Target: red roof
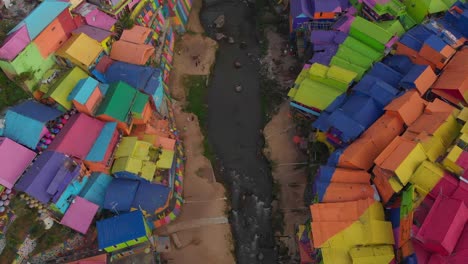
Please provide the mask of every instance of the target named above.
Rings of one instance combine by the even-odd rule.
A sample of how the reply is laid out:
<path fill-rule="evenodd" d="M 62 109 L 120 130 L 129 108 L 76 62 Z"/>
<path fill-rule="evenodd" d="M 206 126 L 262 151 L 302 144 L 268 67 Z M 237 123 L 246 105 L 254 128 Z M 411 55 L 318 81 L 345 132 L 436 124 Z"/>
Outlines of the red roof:
<path fill-rule="evenodd" d="M 71 156 L 83 159 L 87 156 L 105 124 L 106 123 L 88 116 L 84 114 L 80 113 L 73 115 L 56 137 L 49 147 L 49 149 Z"/>

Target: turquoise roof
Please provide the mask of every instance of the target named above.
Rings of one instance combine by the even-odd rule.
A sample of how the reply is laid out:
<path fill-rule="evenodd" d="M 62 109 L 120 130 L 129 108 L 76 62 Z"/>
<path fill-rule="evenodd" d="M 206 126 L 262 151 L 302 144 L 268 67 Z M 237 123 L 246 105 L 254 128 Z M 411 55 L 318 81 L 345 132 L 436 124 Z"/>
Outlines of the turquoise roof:
<path fill-rule="evenodd" d="M 93 146 L 88 154 L 85 159 L 86 161 L 99 162 L 103 160 L 113 136 L 114 133 L 117 127 L 117 123 L 115 122 L 109 122 L 107 123 L 106 123 L 100 134 L 96 140 Z"/>
<path fill-rule="evenodd" d="M 89 78 L 82 79 L 79 81 L 71 93 L 69 94 L 68 99 L 70 101 L 74 100 L 81 104 L 85 104 L 99 83 L 98 81 L 91 77 L 87 77 Z"/>
<path fill-rule="evenodd" d="M 66 2 L 54 1 L 47 1 L 42 3 L 38 6 L 24 19 L 13 28 L 9 33 L 9 34 L 18 30 L 24 25 L 26 25 L 30 39 L 33 40 L 53 21 L 57 18 L 59 14 L 69 7 L 70 3 Z"/>
<path fill-rule="evenodd" d="M 107 188 L 112 181 L 112 177 L 106 174 L 102 173 L 93 173 L 90 177 L 85 187 L 80 192 L 79 196 L 93 203 L 99 205 L 101 209 L 103 206 Z"/>
<path fill-rule="evenodd" d="M 85 186 L 88 180 L 88 177 L 83 177 L 82 181 L 81 182 L 77 179 L 73 180 L 67 187 L 58 200 L 55 204 L 58 209 L 59 209 L 61 213 L 65 213 L 68 209 L 70 205 L 71 199 L 68 198 L 78 195 Z"/>

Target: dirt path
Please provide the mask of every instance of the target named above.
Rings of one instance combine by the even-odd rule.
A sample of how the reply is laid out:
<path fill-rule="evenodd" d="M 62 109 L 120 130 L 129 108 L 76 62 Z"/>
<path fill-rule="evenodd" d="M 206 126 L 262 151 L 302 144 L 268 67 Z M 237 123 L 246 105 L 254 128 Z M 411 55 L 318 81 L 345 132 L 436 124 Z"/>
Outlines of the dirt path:
<path fill-rule="evenodd" d="M 182 111 L 185 100 L 185 90 L 183 86 L 184 75 L 208 75 L 215 60 L 217 43 L 213 40 L 202 35 L 203 29 L 198 18 L 198 13 L 201 6 L 201 0 L 195 0 L 188 25 L 189 31 L 197 33 L 186 33 L 178 44 L 174 57 L 174 67 L 171 74 L 171 82 L 170 87 L 173 98 L 177 100 L 174 104 L 176 123 L 182 134 L 187 157 L 184 181 L 184 199 L 189 202 L 184 204 L 181 214 L 173 224 L 181 223 L 206 218 L 226 217 L 225 191 L 222 185 L 214 181 L 214 174 L 210 163 L 203 155 L 203 137 L 201 133 L 197 118 L 191 121 L 193 114 Z M 232 253 L 232 238 L 229 224 L 219 224 L 180 231 L 177 234 L 182 244 L 191 244 L 181 249 L 174 248 L 171 252 L 163 255 L 172 263 L 181 264 L 190 263 L 194 264 L 217 263 L 229 264 L 235 263 Z M 199 56 L 201 65 L 195 66 L 192 56 Z M 190 243 L 190 241 L 197 241 L 197 243 Z M 204 201 L 191 203 L 191 201 Z"/>
<path fill-rule="evenodd" d="M 272 161 L 273 167 L 273 177 L 280 186 L 279 202 L 278 204 L 279 208 L 284 214 L 284 231 L 283 236 L 287 236 L 282 240 L 289 249 L 289 255 L 294 256 L 296 252 L 296 244 L 294 239 L 295 231 L 295 224 L 304 223 L 307 218 L 308 214 L 307 208 L 304 207 L 303 196 L 306 183 L 306 175 L 304 169 L 296 169 L 292 166 L 287 164 L 301 162 L 306 159 L 293 143 L 292 139 L 294 135 L 295 127 L 293 121 L 289 115 L 289 107 L 286 101 L 281 106 L 279 111 L 266 126 L 264 131 L 266 142 L 265 155 Z"/>

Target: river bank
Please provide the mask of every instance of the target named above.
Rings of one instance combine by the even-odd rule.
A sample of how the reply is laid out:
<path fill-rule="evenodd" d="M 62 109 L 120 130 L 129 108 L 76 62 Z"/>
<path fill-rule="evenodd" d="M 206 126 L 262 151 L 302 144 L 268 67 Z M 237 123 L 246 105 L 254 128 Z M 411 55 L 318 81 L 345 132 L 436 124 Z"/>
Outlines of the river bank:
<path fill-rule="evenodd" d="M 215 60 L 217 42 L 203 35 L 204 31 L 198 17 L 201 6 L 201 0 L 194 0 L 192 9 L 187 27 L 188 31 L 177 43 L 174 55 L 174 67 L 171 74 L 171 93 L 176 120 L 176 124 L 182 134 L 186 156 L 186 162 L 184 182 L 184 197 L 185 201 L 180 216 L 166 228 L 158 231 L 170 236 L 171 232 L 165 232 L 175 225 L 191 227 L 176 232 L 180 248 L 173 244 L 171 251 L 163 254 L 163 258 L 177 264 L 192 263 L 196 264 L 215 263 L 224 263 L 228 264 L 235 263 L 232 253 L 234 251 L 230 226 L 226 224 L 217 224 L 201 225 L 194 227 L 194 223 L 203 222 L 210 222 L 210 219 L 217 219 L 225 217 L 226 208 L 225 191 L 224 187 L 215 181 L 210 161 L 204 155 L 204 138 L 201 132 L 198 118 L 192 113 L 186 113 L 188 89 L 184 80 L 189 76 L 198 76 L 207 78 Z M 199 56 L 200 65 L 196 66 L 191 56 Z"/>

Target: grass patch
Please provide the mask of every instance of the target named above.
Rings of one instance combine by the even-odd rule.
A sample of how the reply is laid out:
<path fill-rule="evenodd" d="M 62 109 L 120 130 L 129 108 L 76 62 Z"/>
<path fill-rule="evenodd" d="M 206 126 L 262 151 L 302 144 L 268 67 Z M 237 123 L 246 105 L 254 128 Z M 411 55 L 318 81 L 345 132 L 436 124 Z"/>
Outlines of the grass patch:
<path fill-rule="evenodd" d="M 45 251 L 65 241 L 70 238 L 75 234 L 72 230 L 57 223 L 55 223 L 48 231 L 42 228 L 42 232 L 38 233 L 39 237 L 37 239 L 37 245 L 31 255 L 35 255 Z"/>
<path fill-rule="evenodd" d="M 0 71 L 0 111 L 7 107 L 11 106 L 15 104 L 19 101 L 30 97 L 25 91 L 14 82 L 7 78 L 7 76 L 2 72 L 4 71 Z"/>
<path fill-rule="evenodd" d="M 184 111 L 194 113 L 198 118 L 201 130 L 204 136 L 203 142 L 204 152 L 204 156 L 210 160 L 213 164 L 215 160 L 215 154 L 206 136 L 207 134 L 207 126 L 208 106 L 206 102 L 207 90 L 207 84 L 208 76 L 202 75 L 189 75 L 184 78 L 184 86 L 186 90 L 186 101 L 187 103 Z"/>
<path fill-rule="evenodd" d="M 0 263 L 12 263 L 16 256 L 16 252 L 19 247 L 23 242 L 29 232 L 29 228 L 33 226 L 37 221 L 35 220 L 36 216 L 36 212 L 33 210 L 28 208 L 25 202 L 17 197 L 11 201 L 10 207 L 15 213 L 17 217 L 13 223 L 9 227 L 6 234 L 6 246 L 4 250 L 0 256 L 1 261 Z"/>

